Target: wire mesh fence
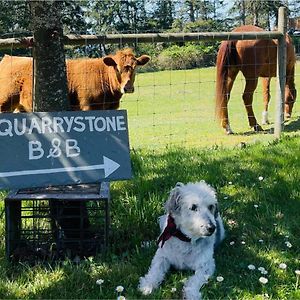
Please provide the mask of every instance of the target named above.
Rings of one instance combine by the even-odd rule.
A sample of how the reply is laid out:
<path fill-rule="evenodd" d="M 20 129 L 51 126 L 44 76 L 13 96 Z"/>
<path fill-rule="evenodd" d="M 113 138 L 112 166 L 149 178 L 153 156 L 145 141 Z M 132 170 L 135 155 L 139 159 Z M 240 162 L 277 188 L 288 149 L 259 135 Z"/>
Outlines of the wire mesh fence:
<path fill-rule="evenodd" d="M 254 134 L 249 126 L 243 99 L 245 81 L 241 73 L 237 77 L 231 93 L 231 97 L 228 105 L 231 127 L 236 134 L 231 136 L 225 135 L 215 115 L 216 77 L 216 69 L 214 65 L 207 66 L 198 62 L 202 57 L 189 53 L 182 53 L 178 50 L 186 46 L 196 47 L 202 46 L 204 40 L 218 40 L 225 39 L 229 40 L 246 39 L 269 39 L 279 37 L 278 32 L 264 32 L 262 37 L 256 33 L 243 34 L 218 32 L 220 33 L 143 34 L 90 36 L 71 35 L 66 38 L 66 43 L 72 45 L 82 45 L 83 56 L 89 56 L 89 45 L 100 45 L 114 44 L 116 48 L 132 47 L 139 55 L 145 54 L 151 56 L 151 62 L 137 70 L 138 74 L 135 80 L 135 90 L 133 94 L 126 93 L 122 95 L 120 108 L 128 110 L 129 119 L 130 143 L 132 148 L 162 148 L 174 146 L 190 146 L 235 145 L 243 142 L 260 140 L 265 141 L 273 139 L 275 117 L 276 79 L 271 82 L 271 100 L 269 112 L 269 123 L 263 126 L 263 134 Z M 27 81 L 32 82 L 31 65 L 14 57 L 7 57 L 7 64 L 3 63 L 5 56 L 0 65 L 0 97 L 10 99 L 1 106 L 1 111 L 13 111 L 18 108 L 16 104 L 21 94 L 30 94 L 31 84 L 24 88 L 24 78 L 31 78 Z M 261 80 L 259 79 L 258 86 L 253 95 L 253 107 L 258 123 L 261 124 L 261 116 L 263 109 L 263 93 Z M 86 94 L 92 93 L 90 69 L 87 62 L 75 71 L 82 75 L 81 89 L 86 90 Z M 298 128 L 299 109 L 296 101 L 293 110 L 292 120 L 285 123 L 285 131 L 293 131 Z M 163 49 L 166 44 L 173 44 L 175 50 L 167 55 L 151 55 L 151 49 Z M 14 55 L 18 44 L 23 43 L 22 47 L 29 44 L 23 40 L 13 40 L 7 53 Z M 299 85 L 299 68 L 296 67 L 295 77 L 296 85 Z M 276 58 L 272 57 L 268 62 L 269 68 L 276 63 Z M 79 52 L 78 48 L 68 48 L 68 53 Z M 22 50 L 22 55 L 31 55 L 30 50 Z M 14 68 L 17 64 L 23 65 L 17 72 Z M 209 58 L 211 62 L 215 61 L 216 51 L 213 56 Z M 264 47 L 260 49 L 266 53 L 271 50 Z M 249 67 L 244 63 L 243 67 L 247 69 Z M 79 109 L 76 102 L 74 109 Z M 145 43 L 151 47 L 144 47 Z M 20 77 L 21 72 L 26 75 Z"/>

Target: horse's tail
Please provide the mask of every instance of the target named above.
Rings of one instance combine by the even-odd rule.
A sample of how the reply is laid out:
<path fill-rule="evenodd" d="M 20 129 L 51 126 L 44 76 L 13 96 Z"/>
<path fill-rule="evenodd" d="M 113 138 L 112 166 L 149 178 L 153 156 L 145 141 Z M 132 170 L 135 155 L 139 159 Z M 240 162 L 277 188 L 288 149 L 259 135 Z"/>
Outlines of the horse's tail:
<path fill-rule="evenodd" d="M 228 95 L 227 86 L 228 72 L 229 66 L 232 66 L 236 64 L 237 53 L 235 47 L 236 41 L 223 41 L 220 46 L 217 56 L 216 67 L 217 67 L 216 86 L 216 105 L 215 109 L 216 117 L 220 120 L 222 117 L 222 107 L 225 107 L 226 105 Z"/>

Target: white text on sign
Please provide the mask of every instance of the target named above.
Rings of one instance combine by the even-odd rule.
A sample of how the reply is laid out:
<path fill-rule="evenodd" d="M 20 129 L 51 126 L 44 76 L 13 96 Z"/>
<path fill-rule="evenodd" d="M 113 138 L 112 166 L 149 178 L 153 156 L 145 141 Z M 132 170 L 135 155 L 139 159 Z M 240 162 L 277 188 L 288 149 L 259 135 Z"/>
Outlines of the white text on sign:
<path fill-rule="evenodd" d="M 32 118 L 30 119 L 26 118 L 10 120 L 4 118 L 0 120 L 0 136 L 9 136 L 11 137 L 15 135 L 19 136 L 29 134 L 62 133 L 68 133 L 72 131 L 82 133 L 86 131 L 93 132 L 101 132 L 122 131 L 126 130 L 126 126 L 124 116 L 99 117 L 93 116 L 87 116 L 55 117 L 51 118 L 46 116 L 41 118 Z"/>
<path fill-rule="evenodd" d="M 51 142 L 51 146 L 47 154 L 40 141 L 30 141 L 28 144 L 29 156 L 29 160 L 35 160 L 43 158 L 46 155 L 47 158 L 57 158 L 64 154 L 68 157 L 75 157 L 80 155 L 80 148 L 79 148 L 77 140 L 73 139 L 67 139 L 66 138 L 64 148 L 63 146 L 60 139 L 56 138 L 54 138 Z"/>

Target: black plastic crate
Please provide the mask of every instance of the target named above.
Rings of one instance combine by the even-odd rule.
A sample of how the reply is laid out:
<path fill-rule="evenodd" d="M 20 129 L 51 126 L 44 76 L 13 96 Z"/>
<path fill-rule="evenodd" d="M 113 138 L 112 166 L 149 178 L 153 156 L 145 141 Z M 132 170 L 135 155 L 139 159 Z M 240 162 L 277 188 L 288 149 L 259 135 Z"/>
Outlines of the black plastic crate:
<path fill-rule="evenodd" d="M 64 258 L 69 258 L 93 256 L 98 253 L 106 251 L 108 244 L 109 222 L 110 224 L 109 211 L 109 206 L 110 196 L 108 183 L 104 182 L 98 185 L 83 185 L 56 187 L 50 187 L 46 189 L 41 189 L 23 190 L 11 193 L 5 198 L 6 232 L 6 254 L 8 259 L 13 260 L 25 260 L 29 261 L 44 260 L 54 260 Z"/>

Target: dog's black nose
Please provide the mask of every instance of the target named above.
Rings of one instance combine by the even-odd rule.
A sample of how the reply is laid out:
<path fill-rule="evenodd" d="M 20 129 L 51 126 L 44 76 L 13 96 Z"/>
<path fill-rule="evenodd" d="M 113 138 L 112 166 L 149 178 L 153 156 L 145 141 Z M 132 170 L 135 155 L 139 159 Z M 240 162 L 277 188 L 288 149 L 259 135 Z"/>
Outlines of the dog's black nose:
<path fill-rule="evenodd" d="M 207 227 L 207 232 L 208 230 L 209 235 L 212 235 L 214 232 L 216 228 L 217 227 L 213 224 L 209 224 Z"/>

